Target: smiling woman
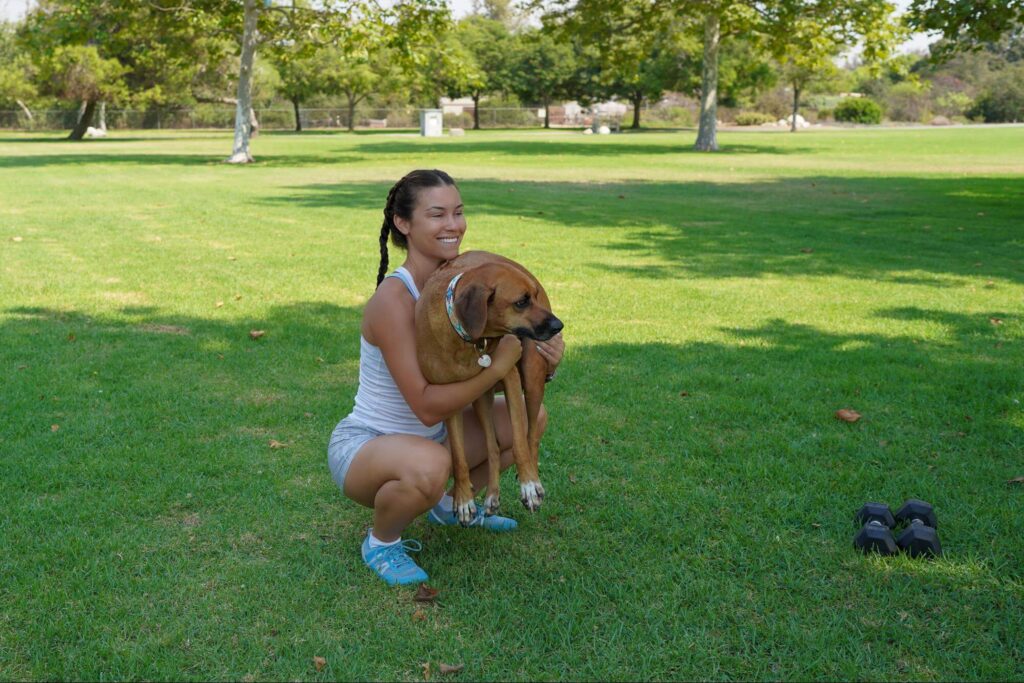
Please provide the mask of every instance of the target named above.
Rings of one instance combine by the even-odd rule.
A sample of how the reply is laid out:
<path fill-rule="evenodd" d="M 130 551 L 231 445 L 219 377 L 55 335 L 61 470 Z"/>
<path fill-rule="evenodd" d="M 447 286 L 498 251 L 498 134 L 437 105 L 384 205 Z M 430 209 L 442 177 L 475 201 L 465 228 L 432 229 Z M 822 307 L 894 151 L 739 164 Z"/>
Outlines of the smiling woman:
<path fill-rule="evenodd" d="M 405 175 L 388 193 L 380 235 L 380 262 L 376 291 L 367 304 L 361 327 L 359 385 L 352 412 L 337 425 L 328 444 L 328 462 L 333 478 L 347 497 L 374 510 L 374 523 L 363 542 L 361 551 L 364 562 L 389 585 L 425 582 L 428 576 L 407 554 L 422 549 L 417 541 L 402 542 L 402 531 L 421 514 L 427 513 L 429 523 L 448 526 L 458 525 L 451 496 L 445 490 L 452 467 L 443 419 L 462 411 L 465 457 L 474 491 L 486 490 L 488 473 L 485 432 L 470 404 L 504 377 L 519 359 L 523 348 L 518 338 L 509 334 L 501 339 L 489 365 L 464 381 L 433 385 L 425 379 L 417 358 L 414 305 L 427 278 L 443 264 L 455 258 L 467 227 L 461 195 L 452 178 L 440 170 L 418 170 Z M 503 471 L 512 463 L 512 430 L 508 407 L 503 397 L 494 401 L 493 418 Z M 510 531 L 516 527 L 515 519 L 486 514 L 481 506 L 469 525 L 492 531 Z M 563 347 L 560 335 L 545 341 L 535 342 L 552 373 L 561 359 Z M 388 276 L 388 240 L 408 253 L 403 265 Z M 542 406 L 537 423 L 542 434 L 546 416 Z"/>

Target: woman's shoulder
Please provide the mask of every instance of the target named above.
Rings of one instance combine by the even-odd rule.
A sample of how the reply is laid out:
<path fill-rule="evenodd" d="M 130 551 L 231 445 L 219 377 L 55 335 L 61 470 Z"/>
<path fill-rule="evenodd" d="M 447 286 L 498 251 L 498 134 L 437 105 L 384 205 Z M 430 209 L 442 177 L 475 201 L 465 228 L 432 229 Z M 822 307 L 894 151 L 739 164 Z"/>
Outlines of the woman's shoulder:
<path fill-rule="evenodd" d="M 364 309 L 363 322 L 364 337 L 368 327 L 372 333 L 373 328 L 379 325 L 390 327 L 397 325 L 407 325 L 411 327 L 414 322 L 415 303 L 403 283 L 396 278 L 385 278 L 368 301 Z M 374 342 L 368 336 L 367 341 Z"/>

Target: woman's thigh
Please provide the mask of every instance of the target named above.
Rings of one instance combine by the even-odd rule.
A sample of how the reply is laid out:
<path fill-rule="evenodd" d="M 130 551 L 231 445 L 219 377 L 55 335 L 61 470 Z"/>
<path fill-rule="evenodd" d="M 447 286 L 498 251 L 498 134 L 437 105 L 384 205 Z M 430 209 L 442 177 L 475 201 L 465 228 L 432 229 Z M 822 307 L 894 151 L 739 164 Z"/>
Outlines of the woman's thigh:
<path fill-rule="evenodd" d="M 472 405 L 463 410 L 464 439 L 466 451 L 467 464 L 471 470 L 487 460 L 487 452 L 484 431 L 476 415 Z M 496 439 L 498 443 L 499 452 L 505 451 L 512 448 L 512 425 L 507 403 L 504 395 L 499 395 L 494 398 L 493 419 Z M 539 421 L 542 431 L 546 425 L 546 411 L 542 404 L 540 410 Z"/>
<path fill-rule="evenodd" d="M 389 481 L 403 480 L 417 487 L 443 489 L 449 477 L 451 460 L 448 449 L 444 445 L 423 437 L 396 434 L 376 437 L 365 443 L 355 455 L 344 478 L 344 492 L 346 496 L 363 505 L 372 508 L 378 491 Z"/>

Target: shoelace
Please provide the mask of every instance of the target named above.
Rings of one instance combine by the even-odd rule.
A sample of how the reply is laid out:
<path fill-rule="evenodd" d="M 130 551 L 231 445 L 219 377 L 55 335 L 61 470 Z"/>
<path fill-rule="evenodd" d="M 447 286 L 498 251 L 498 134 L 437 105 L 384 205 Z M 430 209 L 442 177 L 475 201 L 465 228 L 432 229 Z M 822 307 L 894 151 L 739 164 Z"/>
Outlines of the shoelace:
<path fill-rule="evenodd" d="M 388 548 L 385 553 L 382 553 L 381 559 L 386 559 L 394 569 L 399 570 L 403 569 L 407 565 L 413 563 L 412 559 L 407 555 L 407 552 L 419 552 L 422 548 L 422 544 L 418 541 L 411 539 L 403 541 Z"/>

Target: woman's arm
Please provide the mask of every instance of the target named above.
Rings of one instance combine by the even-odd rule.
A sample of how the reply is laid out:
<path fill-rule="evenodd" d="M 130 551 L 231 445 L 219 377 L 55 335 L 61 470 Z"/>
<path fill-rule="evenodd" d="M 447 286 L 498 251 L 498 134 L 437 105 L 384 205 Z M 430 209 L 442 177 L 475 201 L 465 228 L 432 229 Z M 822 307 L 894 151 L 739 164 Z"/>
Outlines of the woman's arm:
<path fill-rule="evenodd" d="M 492 364 L 470 379 L 450 384 L 430 384 L 422 374 L 417 358 L 413 303 L 404 297 L 389 297 L 386 292 L 378 292 L 367 305 L 364 315 L 374 343 L 379 348 L 399 390 L 417 418 L 426 425 L 433 425 L 469 405 L 508 373 L 518 360 L 521 353 L 521 344 L 517 338 L 510 335 L 502 339 L 492 357 Z"/>

